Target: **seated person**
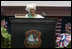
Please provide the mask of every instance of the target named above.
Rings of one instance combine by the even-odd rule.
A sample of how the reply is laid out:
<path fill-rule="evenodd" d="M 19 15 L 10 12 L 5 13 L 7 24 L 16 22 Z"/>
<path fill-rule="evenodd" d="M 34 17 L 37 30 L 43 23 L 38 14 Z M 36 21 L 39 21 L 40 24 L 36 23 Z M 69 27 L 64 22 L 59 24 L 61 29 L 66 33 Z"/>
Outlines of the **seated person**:
<path fill-rule="evenodd" d="M 44 17 L 38 14 L 36 14 L 36 5 L 34 4 L 28 4 L 26 7 L 26 11 L 30 12 L 24 16 L 26 17 L 24 18 L 44 18 Z"/>

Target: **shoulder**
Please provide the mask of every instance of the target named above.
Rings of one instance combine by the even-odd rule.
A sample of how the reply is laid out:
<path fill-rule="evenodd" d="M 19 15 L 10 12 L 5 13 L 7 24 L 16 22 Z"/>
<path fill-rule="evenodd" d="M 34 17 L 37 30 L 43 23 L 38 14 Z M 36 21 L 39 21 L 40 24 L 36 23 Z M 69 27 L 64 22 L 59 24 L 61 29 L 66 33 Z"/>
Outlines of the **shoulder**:
<path fill-rule="evenodd" d="M 36 17 L 39 18 L 44 18 L 42 15 L 38 14 L 36 14 Z"/>
<path fill-rule="evenodd" d="M 28 14 L 25 14 L 25 18 L 28 18 Z"/>

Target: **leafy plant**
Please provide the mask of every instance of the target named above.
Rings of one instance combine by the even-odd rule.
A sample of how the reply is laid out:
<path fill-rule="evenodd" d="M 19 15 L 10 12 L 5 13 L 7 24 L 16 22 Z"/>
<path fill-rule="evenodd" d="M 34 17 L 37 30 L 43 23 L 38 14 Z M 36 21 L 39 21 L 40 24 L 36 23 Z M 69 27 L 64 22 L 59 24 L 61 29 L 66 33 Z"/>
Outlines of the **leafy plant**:
<path fill-rule="evenodd" d="M 2 26 L 1 27 L 1 48 L 11 48 L 11 34 L 9 34 L 6 28 Z"/>

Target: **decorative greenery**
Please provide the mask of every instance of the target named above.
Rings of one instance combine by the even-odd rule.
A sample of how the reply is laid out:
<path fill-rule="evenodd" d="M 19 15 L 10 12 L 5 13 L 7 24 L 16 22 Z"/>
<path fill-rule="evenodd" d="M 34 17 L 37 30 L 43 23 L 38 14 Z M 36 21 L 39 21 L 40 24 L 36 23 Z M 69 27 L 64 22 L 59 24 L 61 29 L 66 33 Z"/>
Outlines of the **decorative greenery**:
<path fill-rule="evenodd" d="M 2 23 L 1 21 L 1 48 L 11 48 L 11 34 L 8 33 L 7 28 L 4 27 L 5 23 L 4 19 Z"/>
<path fill-rule="evenodd" d="M 11 48 L 11 35 L 8 33 L 6 28 L 2 27 L 1 28 L 1 33 L 2 37 L 0 38 L 4 38 L 0 40 L 2 41 L 1 44 L 1 48 Z"/>

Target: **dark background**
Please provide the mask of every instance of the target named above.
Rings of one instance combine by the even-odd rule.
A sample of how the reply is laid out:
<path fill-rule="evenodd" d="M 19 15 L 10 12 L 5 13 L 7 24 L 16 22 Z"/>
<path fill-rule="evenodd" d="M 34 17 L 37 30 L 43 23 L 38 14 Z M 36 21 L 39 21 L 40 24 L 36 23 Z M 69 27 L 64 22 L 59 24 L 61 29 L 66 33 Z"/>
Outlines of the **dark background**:
<path fill-rule="evenodd" d="M 71 17 L 62 17 L 62 26 L 61 31 L 62 33 L 66 33 L 65 30 L 65 24 L 70 23 L 71 23 Z"/>

